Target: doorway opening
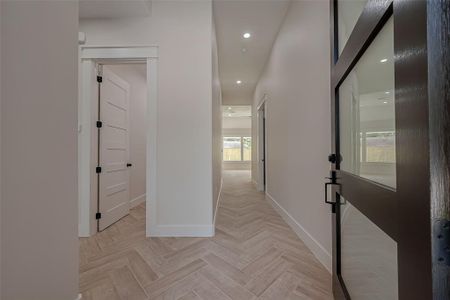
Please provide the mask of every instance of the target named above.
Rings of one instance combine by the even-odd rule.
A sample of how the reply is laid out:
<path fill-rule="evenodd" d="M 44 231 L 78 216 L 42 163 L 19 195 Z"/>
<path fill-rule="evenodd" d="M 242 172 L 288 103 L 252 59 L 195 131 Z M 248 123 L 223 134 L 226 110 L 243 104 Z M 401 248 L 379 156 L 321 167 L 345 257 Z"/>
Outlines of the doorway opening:
<path fill-rule="evenodd" d="M 252 154 L 251 119 L 252 119 L 251 106 L 223 106 L 223 126 L 222 130 L 223 136 L 223 169 L 225 170 L 244 171 L 250 174 L 252 158 Z"/>
<path fill-rule="evenodd" d="M 89 237 L 106 228 L 127 214 L 131 208 L 140 205 L 145 223 L 146 236 L 152 236 L 157 228 L 156 211 L 157 192 L 156 179 L 157 168 L 156 164 L 157 100 L 157 76 L 158 54 L 157 47 L 150 46 L 122 47 L 80 46 L 80 66 L 79 133 L 79 157 L 78 161 L 79 195 L 79 237 Z M 134 117 L 138 113 L 140 117 Z"/>

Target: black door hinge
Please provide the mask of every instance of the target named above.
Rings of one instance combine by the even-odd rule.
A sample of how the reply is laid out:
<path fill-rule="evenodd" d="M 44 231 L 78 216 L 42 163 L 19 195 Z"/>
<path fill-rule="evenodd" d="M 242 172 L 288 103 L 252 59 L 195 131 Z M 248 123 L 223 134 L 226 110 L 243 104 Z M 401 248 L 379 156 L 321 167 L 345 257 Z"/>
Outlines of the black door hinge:
<path fill-rule="evenodd" d="M 434 251 L 434 260 L 439 264 L 450 266 L 450 221 L 442 219 L 434 222 L 433 234 L 434 246 L 433 245 Z"/>
<path fill-rule="evenodd" d="M 96 124 L 97 129 L 98 128 L 102 128 L 102 121 L 97 121 Z"/>
<path fill-rule="evenodd" d="M 102 215 L 100 212 L 97 212 L 96 215 L 96 219 L 98 219 L 96 220 L 101 219 Z"/>
<path fill-rule="evenodd" d="M 97 76 L 97 82 L 100 83 L 102 82 L 102 76 Z"/>
<path fill-rule="evenodd" d="M 102 168 L 98 166 L 97 168 L 96 166 L 96 173 L 98 174 L 102 172 Z"/>

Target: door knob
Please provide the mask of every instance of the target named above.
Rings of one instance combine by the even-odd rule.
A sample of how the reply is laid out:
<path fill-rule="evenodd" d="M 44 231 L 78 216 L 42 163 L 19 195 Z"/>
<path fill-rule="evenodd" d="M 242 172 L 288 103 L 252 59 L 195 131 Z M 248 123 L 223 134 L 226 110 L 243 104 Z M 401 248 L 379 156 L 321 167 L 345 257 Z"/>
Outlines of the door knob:
<path fill-rule="evenodd" d="M 337 158 L 336 154 L 330 154 L 328 157 L 328 161 L 331 163 L 336 163 L 337 159 Z"/>

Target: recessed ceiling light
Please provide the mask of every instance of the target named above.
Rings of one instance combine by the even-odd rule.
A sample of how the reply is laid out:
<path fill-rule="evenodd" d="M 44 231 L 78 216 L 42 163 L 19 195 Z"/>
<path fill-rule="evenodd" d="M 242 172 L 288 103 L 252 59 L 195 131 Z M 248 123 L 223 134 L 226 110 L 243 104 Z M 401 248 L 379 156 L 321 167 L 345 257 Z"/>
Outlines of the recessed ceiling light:
<path fill-rule="evenodd" d="M 389 60 L 386 58 L 382 59 L 381 58 L 380 62 L 383 63 L 387 62 Z"/>
<path fill-rule="evenodd" d="M 389 102 L 385 101 L 382 103 L 386 104 Z"/>
<path fill-rule="evenodd" d="M 386 91 L 385 94 L 390 94 L 390 91 Z"/>
<path fill-rule="evenodd" d="M 228 113 L 228 117 L 231 117 L 233 115 L 229 114 Z"/>
<path fill-rule="evenodd" d="M 228 106 L 228 110 L 231 110 L 233 108 L 229 107 Z"/>
<path fill-rule="evenodd" d="M 246 40 L 247 39 L 251 37 L 251 34 L 247 32 L 243 34 L 243 36 Z"/>
<path fill-rule="evenodd" d="M 238 80 L 235 82 L 239 85 L 243 82 L 240 80 Z"/>

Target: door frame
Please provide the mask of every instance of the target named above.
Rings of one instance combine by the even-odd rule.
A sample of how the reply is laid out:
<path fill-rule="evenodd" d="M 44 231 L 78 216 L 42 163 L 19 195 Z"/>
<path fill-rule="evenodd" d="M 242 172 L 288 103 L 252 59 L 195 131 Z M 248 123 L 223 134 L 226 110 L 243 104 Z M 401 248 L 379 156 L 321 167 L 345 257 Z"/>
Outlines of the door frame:
<path fill-rule="evenodd" d="M 78 131 L 79 135 L 78 144 L 78 167 L 79 205 L 79 237 L 88 237 L 96 233 L 97 223 L 95 216 L 97 208 L 96 200 L 97 188 L 95 168 L 97 161 L 92 155 L 92 143 L 96 142 L 97 137 L 95 123 L 97 117 L 96 112 L 96 107 L 98 99 L 98 84 L 96 80 L 97 73 L 95 69 L 96 64 L 119 63 L 146 63 L 147 69 L 147 111 L 146 118 L 147 122 L 146 171 L 146 236 L 151 236 L 157 225 L 157 176 L 157 124 L 158 50 L 158 46 L 91 46 L 81 45 L 79 51 L 79 82 Z"/>
<path fill-rule="evenodd" d="M 267 95 L 264 95 L 261 101 L 257 106 L 257 159 L 257 190 L 261 192 L 266 191 L 267 185 L 267 126 L 263 126 L 267 115 Z M 264 156 L 265 157 L 261 157 L 263 152 Z M 265 159 L 263 164 L 262 159 Z"/>
<path fill-rule="evenodd" d="M 438 289 L 448 289 L 448 284 L 438 283 L 432 273 L 437 257 L 431 255 L 433 241 L 430 210 L 432 202 L 430 168 L 434 159 L 429 150 L 430 137 L 429 126 L 429 95 L 431 84 L 428 80 L 428 57 L 427 48 L 433 40 L 428 40 L 427 31 L 428 19 L 432 20 L 427 9 L 427 2 L 440 1 L 372 0 L 368 1 L 340 56 L 337 43 L 337 0 L 330 0 L 331 32 L 331 87 L 332 153 L 337 154 L 337 161 L 331 164 L 331 173 L 335 172 L 337 185 L 333 186 L 332 210 L 333 236 L 333 289 L 336 299 L 350 299 L 340 272 L 340 215 L 339 195 L 343 192 L 359 200 L 376 195 L 379 201 L 360 201 L 358 208 L 365 214 L 370 215 L 371 220 L 397 242 L 398 272 L 398 291 L 399 299 L 432 299 Z M 397 189 L 389 189 L 354 175 L 339 170 L 339 117 L 338 88 L 391 16 L 394 16 L 395 86 L 395 100 L 397 164 Z M 450 123 L 446 115 L 442 120 L 444 124 Z M 433 299 L 448 299 L 448 292 L 445 298 Z"/>

